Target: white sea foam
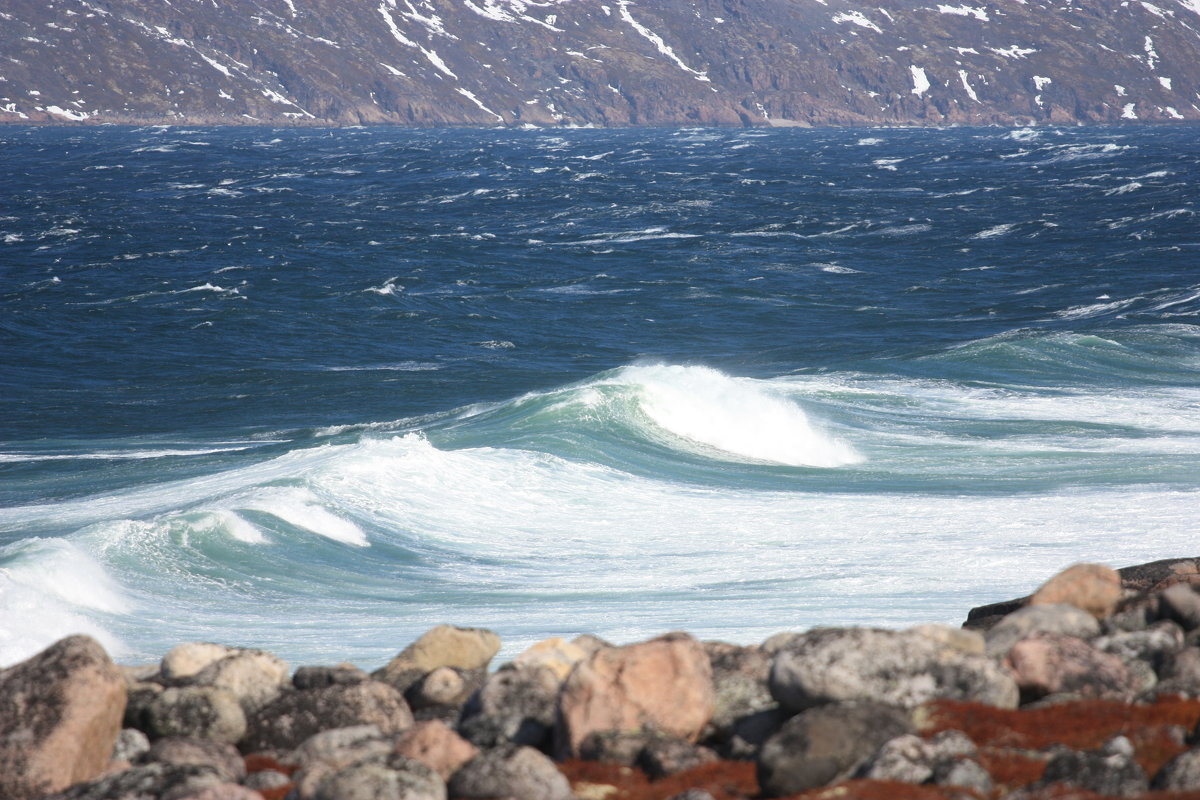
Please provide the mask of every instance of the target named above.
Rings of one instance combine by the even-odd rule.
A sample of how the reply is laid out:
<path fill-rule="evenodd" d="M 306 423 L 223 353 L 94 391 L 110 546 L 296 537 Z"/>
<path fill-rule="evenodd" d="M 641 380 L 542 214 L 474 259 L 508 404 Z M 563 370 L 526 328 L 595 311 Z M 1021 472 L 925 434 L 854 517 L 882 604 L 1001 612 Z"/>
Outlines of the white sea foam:
<path fill-rule="evenodd" d="M 623 369 L 615 379 L 635 387 L 641 409 L 652 422 L 663 430 L 706 451 L 710 448 L 725 456 L 793 466 L 836 467 L 861 462 L 862 458 L 851 446 L 831 436 L 812 423 L 802 408 L 788 398 L 773 391 L 769 383 L 731 377 L 707 367 L 659 366 L 642 366 Z"/>
<path fill-rule="evenodd" d="M 262 489 L 237 503 L 237 509 L 267 513 L 295 527 L 307 530 L 335 541 L 362 547 L 370 546 L 364 530 L 352 521 L 331 512 L 321 505 L 319 499 L 310 491 L 300 488 Z"/>
<path fill-rule="evenodd" d="M 121 642 L 87 614 L 97 612 L 104 614 L 122 614 L 130 611 L 130 605 L 118 586 L 97 562 L 72 543 L 62 539 L 31 538 L 0 549 L 0 663 L 4 666 L 29 657 L 56 639 L 76 633 L 86 633 L 98 639 L 112 655 L 119 657 L 125 649 Z"/>

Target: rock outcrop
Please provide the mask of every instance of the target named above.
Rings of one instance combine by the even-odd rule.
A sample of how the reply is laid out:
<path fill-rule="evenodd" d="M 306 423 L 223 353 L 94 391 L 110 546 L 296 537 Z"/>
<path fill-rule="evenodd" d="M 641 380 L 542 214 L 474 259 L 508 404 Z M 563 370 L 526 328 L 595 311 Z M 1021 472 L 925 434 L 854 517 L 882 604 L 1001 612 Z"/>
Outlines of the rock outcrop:
<path fill-rule="evenodd" d="M 1038 124 L 1165 122 L 1200 119 L 1200 8 L 1194 0 L 1030 0 L 1021 3 L 915 4 L 904 0 L 747 3 L 742 0 L 478 0 L 226 0 L 198 3 L 146 3 L 139 0 L 7 0 L 0 21 L 0 123 L 58 123 L 476 126 L 560 126 L 718 125 L 731 126 Z"/>

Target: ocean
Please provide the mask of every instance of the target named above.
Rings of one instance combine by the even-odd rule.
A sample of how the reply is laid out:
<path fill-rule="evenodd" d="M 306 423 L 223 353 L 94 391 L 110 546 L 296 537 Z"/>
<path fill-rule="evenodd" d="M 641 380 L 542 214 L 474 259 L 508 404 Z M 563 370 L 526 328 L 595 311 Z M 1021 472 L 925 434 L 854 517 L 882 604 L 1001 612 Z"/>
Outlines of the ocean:
<path fill-rule="evenodd" d="M 818 625 L 960 623 L 971 606 L 1023 595 L 1059 569 L 1082 560 L 1119 566 L 1200 553 L 1200 141 L 1193 126 L 1120 128 L 744 130 L 471 130 L 192 128 L 0 128 L 0 664 L 15 663 L 68 633 L 89 632 L 125 663 L 151 662 L 179 641 L 204 640 L 272 650 L 296 665 L 348 661 L 373 669 L 437 623 L 490 627 L 503 637 L 505 659 L 542 637 L 591 632 L 621 644 L 676 629 L 741 643 Z"/>

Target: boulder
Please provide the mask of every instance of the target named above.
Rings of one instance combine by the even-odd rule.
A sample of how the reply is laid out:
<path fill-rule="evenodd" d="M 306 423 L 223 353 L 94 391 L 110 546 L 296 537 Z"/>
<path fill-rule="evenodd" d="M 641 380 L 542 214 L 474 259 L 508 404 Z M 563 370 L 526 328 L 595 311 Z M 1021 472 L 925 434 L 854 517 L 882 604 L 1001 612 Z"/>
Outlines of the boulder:
<path fill-rule="evenodd" d="M 976 753 L 976 746 L 962 731 L 951 730 L 943 732 L 927 740 L 913 734 L 904 734 L 885 743 L 859 770 L 859 776 L 872 780 L 891 781 L 914 784 L 921 784 L 932 780 L 939 769 L 945 770 L 948 766 Z"/>
<path fill-rule="evenodd" d="M 79 783 L 60 793 L 49 796 L 43 800 L 189 800 L 204 791 L 227 783 L 211 767 L 196 765 L 179 765 L 154 762 L 135 766 L 89 782 Z"/>
<path fill-rule="evenodd" d="M 126 683 L 123 675 L 98 642 L 88 636 L 71 636 L 56 642 L 32 658 L 0 671 L 0 766 L 0 797 L 12 800 L 37 797 L 99 776 L 108 765 L 122 726 L 126 700 Z"/>
<path fill-rule="evenodd" d="M 144 731 L 148 730 L 149 725 L 148 720 L 149 708 L 165 689 L 160 683 L 136 683 L 128 685 L 126 696 L 126 704 L 123 722 L 124 727 Z"/>
<path fill-rule="evenodd" d="M 588 649 L 558 637 L 554 637 L 534 643 L 514 659 L 513 664 L 518 667 L 538 667 L 550 670 L 561 684 L 566 679 L 574 665 L 585 658 L 600 647 Z"/>
<path fill-rule="evenodd" d="M 549 758 L 533 748 L 516 745 L 504 745 L 482 753 L 458 770 L 451 779 L 449 789 L 451 797 L 463 799 L 509 797 L 524 800 L 569 800 L 572 794 L 570 784 Z"/>
<path fill-rule="evenodd" d="M 713 715 L 714 691 L 710 661 L 699 643 L 687 634 L 670 634 L 644 643 L 598 650 L 575 667 L 559 693 L 555 737 L 556 752 L 565 757 L 577 754 L 580 743 L 590 734 L 597 731 L 629 731 L 647 727 L 692 741 L 696 740 Z"/>
<path fill-rule="evenodd" d="M 414 712 L 429 708 L 461 706 L 467 699 L 472 689 L 459 671 L 449 667 L 440 667 L 423 676 L 405 692 L 405 697 Z"/>
<path fill-rule="evenodd" d="M 382 763 L 363 763 L 343 768 L 325 775 L 310 795 L 300 794 L 301 800 L 447 800 L 446 784 L 433 770 L 418 762 L 394 755 Z"/>
<path fill-rule="evenodd" d="M 257 791 L 253 790 L 248 787 L 234 783 L 223 783 L 208 786 L 195 792 L 184 794 L 177 800 L 262 800 L 262 795 Z"/>
<path fill-rule="evenodd" d="M 1175 621 L 1186 631 L 1190 631 L 1200 628 L 1200 595 L 1193 586 L 1185 584 L 1177 584 L 1168 588 L 1161 593 L 1159 609 L 1161 616 Z"/>
<path fill-rule="evenodd" d="M 1030 605 L 1068 604 L 1084 610 L 1099 620 L 1112 614 L 1122 596 L 1121 578 L 1117 571 L 1107 566 L 1096 564 L 1076 564 L 1058 573 L 1041 586 L 1030 598 Z"/>
<path fill-rule="evenodd" d="M 287 751 L 297 747 L 312 735 L 325 730 L 363 725 L 377 725 L 383 734 L 398 733 L 410 727 L 414 721 L 411 711 L 400 692 L 388 684 L 373 680 L 361 683 L 333 685 L 325 688 L 286 692 L 253 714 L 248 721 L 248 731 L 242 747 L 246 751 Z"/>
<path fill-rule="evenodd" d="M 235 695 L 224 689 L 187 686 L 166 689 L 155 697 L 146 710 L 145 731 L 153 739 L 165 737 L 179 737 L 197 739 L 210 739 L 233 744 L 241 740 L 247 729 L 246 717 Z"/>
<path fill-rule="evenodd" d="M 373 677 L 404 691 L 426 674 L 440 667 L 453 667 L 465 670 L 484 670 L 500 647 L 500 639 L 494 632 L 484 629 L 454 627 L 449 625 L 440 625 L 425 633 L 382 668 L 373 673 Z"/>
<path fill-rule="evenodd" d="M 192 765 L 210 767 L 215 774 L 225 782 L 237 782 L 244 778 L 246 773 L 244 760 L 236 748 L 227 743 L 201 739 L 166 738 L 156 741 L 142 757 L 143 762 L 159 762 L 171 765 Z"/>
<path fill-rule="evenodd" d="M 1138 693 L 1139 683 L 1119 657 L 1099 650 L 1078 638 L 1051 633 L 1039 633 L 1015 643 L 1009 652 L 1005 662 L 1012 670 L 1023 696 L 1031 700 L 1051 694 L 1065 693 L 1082 697 L 1129 701 Z"/>
<path fill-rule="evenodd" d="M 1154 778 L 1152 786 L 1155 790 L 1166 791 L 1195 791 L 1200 790 L 1200 747 L 1185 752 L 1177 756 L 1161 768 Z"/>
<path fill-rule="evenodd" d="M 461 767 L 479 754 L 478 748 L 457 734 L 445 724 L 436 720 L 417 722 L 413 727 L 401 734 L 395 743 L 394 750 L 401 755 L 420 762 L 433 769 L 445 782 Z"/>
<path fill-rule="evenodd" d="M 962 758 L 940 762 L 935 768 L 932 783 L 942 786 L 959 787 L 973 791 L 977 797 L 991 797 L 994 784 L 991 776 L 984 767 L 974 760 L 969 758 Z"/>
<path fill-rule="evenodd" d="M 758 782 L 765 797 L 779 797 L 798 793 L 849 778 L 887 741 L 913 731 L 908 714 L 894 707 L 866 702 L 830 704 L 808 709 L 793 717 L 763 745 L 757 760 Z"/>
<path fill-rule="evenodd" d="M 1167 659 L 1160 669 L 1160 679 L 1155 692 L 1158 696 L 1173 694 L 1193 698 L 1200 697 L 1200 647 L 1187 647 Z"/>
<path fill-rule="evenodd" d="M 541 748 L 547 743 L 555 723 L 556 704 L 561 684 L 554 670 L 535 665 L 514 665 L 507 665 L 488 677 L 482 687 L 464 707 L 458 730 L 467 740 L 480 747 L 490 747 L 506 742 L 511 742 Z"/>
<path fill-rule="evenodd" d="M 910 627 L 909 632 L 920 635 L 933 640 L 942 645 L 973 655 L 984 655 L 986 651 L 985 639 L 983 635 L 977 631 L 936 624 L 926 624 Z"/>
<path fill-rule="evenodd" d="M 1100 633 L 1100 625 L 1091 614 L 1070 604 L 1047 604 L 1034 606 L 1027 606 L 1007 615 L 986 632 L 985 637 L 987 655 L 1002 657 L 1020 640 L 1039 632 L 1056 633 L 1087 640 L 1097 637 Z"/>
<path fill-rule="evenodd" d="M 617 764 L 628 767 L 634 766 L 645 748 L 650 742 L 665 735 L 651 728 L 627 731 L 613 730 L 593 731 L 578 746 L 578 757 L 583 760 L 612 764 Z"/>
<path fill-rule="evenodd" d="M 798 712 L 827 702 L 859 700 L 913 708 L 935 698 L 967 700 L 1008 708 L 1016 706 L 1020 695 L 1010 675 L 991 659 L 972 654 L 917 633 L 861 628 L 816 629 L 800 636 L 774 657 L 769 680 L 771 694 L 785 709 Z"/>
<path fill-rule="evenodd" d="M 305 769 L 319 761 L 336 769 L 369 760 L 385 758 L 393 749 L 393 742 L 385 736 L 377 725 L 359 725 L 326 730 L 311 735 L 284 760 Z"/>
<path fill-rule="evenodd" d="M 290 776 L 284 772 L 272 769 L 266 769 L 250 773 L 243 781 L 244 787 L 260 792 L 278 789 L 293 784 Z"/>
<path fill-rule="evenodd" d="M 741 760 L 751 760 L 755 758 L 759 749 L 793 714 L 776 705 L 772 707 L 741 718 L 734 723 L 731 729 L 729 738 L 723 743 L 721 750 L 725 758 Z"/>
<path fill-rule="evenodd" d="M 293 687 L 300 690 L 325 688 L 335 685 L 348 685 L 360 683 L 371 679 L 370 675 L 363 670 L 347 663 L 334 666 L 303 666 L 297 669 L 292 678 Z"/>
<path fill-rule="evenodd" d="M 702 765 L 716 762 L 718 758 L 715 752 L 707 748 L 673 737 L 655 737 L 646 743 L 636 757 L 636 764 L 653 780 L 676 774 Z"/>
<path fill-rule="evenodd" d="M 1042 777 L 1033 786 L 1042 787 L 1060 783 L 1082 788 L 1107 797 L 1130 797 L 1147 792 L 1149 784 L 1145 774 L 1133 757 L 1134 750 L 1130 741 L 1123 735 L 1110 740 L 1101 750 L 1082 752 L 1065 750 L 1052 757 L 1048 762 Z"/>
<path fill-rule="evenodd" d="M 1157 622 L 1144 630 L 1114 633 L 1096 638 L 1090 643 L 1097 649 L 1117 656 L 1127 663 L 1135 660 L 1144 661 L 1157 671 L 1165 665 L 1174 654 L 1182 650 L 1184 646 L 1184 632 L 1176 623 L 1169 621 Z"/>
<path fill-rule="evenodd" d="M 236 652 L 236 648 L 213 643 L 193 642 L 178 645 L 167 652 L 160 663 L 159 671 L 163 679 L 170 683 L 192 678 L 207 666 Z"/>
<path fill-rule="evenodd" d="M 148 738 L 143 731 L 132 728 L 124 728 L 119 733 L 112 754 L 112 761 L 133 761 L 150 749 L 150 743 Z"/>
<path fill-rule="evenodd" d="M 277 697 L 289 680 L 289 668 L 287 663 L 270 653 L 264 651 L 241 649 L 205 666 L 189 680 L 192 685 L 226 689 L 235 695 L 246 713 L 250 714 Z"/>
<path fill-rule="evenodd" d="M 746 647 L 718 642 L 706 642 L 702 644 L 708 655 L 713 676 L 714 696 L 714 712 L 707 735 L 719 741 L 728 740 L 736 720 L 773 707 L 775 702 L 770 693 L 768 682 L 772 658 L 763 648 L 752 646 Z"/>

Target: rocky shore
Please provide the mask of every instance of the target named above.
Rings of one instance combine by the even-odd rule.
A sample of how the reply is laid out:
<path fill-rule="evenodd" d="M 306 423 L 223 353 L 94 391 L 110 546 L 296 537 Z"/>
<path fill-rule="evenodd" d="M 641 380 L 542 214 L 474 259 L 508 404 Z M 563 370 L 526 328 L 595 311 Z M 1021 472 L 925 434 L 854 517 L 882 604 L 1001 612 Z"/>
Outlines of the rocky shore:
<path fill-rule="evenodd" d="M 207 643 L 179 644 L 151 667 L 117 666 L 93 639 L 75 635 L 0 673 L 0 798 L 7 800 L 417 800 L 508 798 L 515 800 L 728 800 L 763 797 L 860 798 L 1200 798 L 1200 557 L 1116 569 L 1075 564 L 1025 598 L 973 609 L 962 629 L 930 624 L 903 631 L 851 627 L 780 633 L 753 647 L 697 640 L 681 632 L 619 647 L 590 636 L 542 641 L 496 669 L 489 665 L 501 643 L 492 631 L 442 626 L 432 629 L 372 674 L 350 665 L 290 667 L 271 653 Z"/>

